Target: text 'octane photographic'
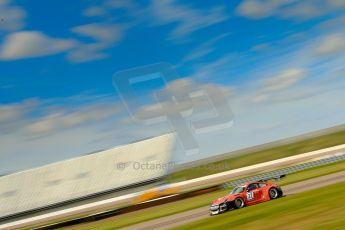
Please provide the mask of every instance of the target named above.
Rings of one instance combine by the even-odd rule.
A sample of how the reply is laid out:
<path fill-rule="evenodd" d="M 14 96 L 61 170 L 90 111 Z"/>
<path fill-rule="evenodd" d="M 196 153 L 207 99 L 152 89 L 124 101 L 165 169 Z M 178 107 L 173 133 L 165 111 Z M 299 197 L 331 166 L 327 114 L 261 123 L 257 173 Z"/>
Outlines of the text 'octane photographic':
<path fill-rule="evenodd" d="M 164 171 L 173 169 L 175 166 L 175 162 L 160 163 L 144 162 L 139 162 L 133 161 L 135 162 L 120 162 L 116 163 L 116 169 L 121 170 L 131 169 L 132 170 L 164 170 Z"/>

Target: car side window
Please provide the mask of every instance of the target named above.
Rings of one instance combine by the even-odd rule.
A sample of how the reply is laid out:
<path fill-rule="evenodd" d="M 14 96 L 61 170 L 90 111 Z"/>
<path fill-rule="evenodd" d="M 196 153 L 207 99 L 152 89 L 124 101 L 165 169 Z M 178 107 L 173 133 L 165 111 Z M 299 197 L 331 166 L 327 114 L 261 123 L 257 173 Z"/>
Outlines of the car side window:
<path fill-rule="evenodd" d="M 259 188 L 265 187 L 267 185 L 263 183 L 260 183 L 259 186 Z"/>
<path fill-rule="evenodd" d="M 257 184 L 252 183 L 254 184 L 249 184 L 247 190 L 250 191 L 251 191 L 257 188 L 258 187 Z"/>

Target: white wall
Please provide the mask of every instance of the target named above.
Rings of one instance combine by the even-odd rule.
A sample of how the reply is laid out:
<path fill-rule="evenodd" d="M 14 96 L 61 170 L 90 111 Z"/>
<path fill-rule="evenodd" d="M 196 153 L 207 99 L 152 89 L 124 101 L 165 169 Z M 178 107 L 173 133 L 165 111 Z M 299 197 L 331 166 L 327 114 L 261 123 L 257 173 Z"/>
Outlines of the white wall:
<path fill-rule="evenodd" d="M 115 148 L 97 153 L 52 164 L 46 166 L 9 175 L 0 177 L 0 217 L 72 199 L 108 190 L 160 177 L 166 173 L 166 169 L 162 169 L 161 165 L 168 165 L 175 138 L 173 134 L 167 134 L 162 136 Z M 138 168 L 141 164 L 144 168 Z M 122 170 L 123 165 L 127 166 Z"/>

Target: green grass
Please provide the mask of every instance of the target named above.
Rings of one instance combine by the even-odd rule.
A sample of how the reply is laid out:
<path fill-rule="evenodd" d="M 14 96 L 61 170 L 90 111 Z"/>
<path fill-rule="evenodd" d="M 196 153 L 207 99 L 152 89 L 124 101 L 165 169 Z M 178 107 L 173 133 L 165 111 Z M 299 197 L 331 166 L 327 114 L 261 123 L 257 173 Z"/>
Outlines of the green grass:
<path fill-rule="evenodd" d="M 313 190 L 295 195 L 249 207 L 198 221 L 176 228 L 176 230 L 193 229 L 253 229 L 257 230 L 272 229 L 288 230 L 292 229 L 297 230 L 301 229 L 305 230 L 326 229 L 345 229 L 345 193 L 345 182 Z"/>
<path fill-rule="evenodd" d="M 190 179 L 217 173 L 260 163 L 282 158 L 304 153 L 338 145 L 345 144 L 345 130 L 336 132 L 295 142 L 293 143 L 283 145 L 258 151 L 250 152 L 229 158 L 229 159 L 211 163 L 201 166 L 183 170 L 169 175 L 167 180 L 172 181 L 178 181 Z"/>
<path fill-rule="evenodd" d="M 172 203 L 167 204 L 150 208 L 149 211 L 144 209 L 136 212 L 126 214 L 95 222 L 77 225 L 75 226 L 65 228 L 67 229 L 98 229 L 102 230 L 111 229 L 115 229 L 163 217 L 205 206 L 209 205 L 211 201 L 217 198 L 225 195 L 230 189 L 223 189 L 218 191 L 183 200 Z M 310 169 L 306 170 L 296 173 L 288 175 L 286 178 L 279 182 L 280 185 L 285 185 L 305 180 L 338 172 L 345 170 L 345 161 L 335 163 Z"/>

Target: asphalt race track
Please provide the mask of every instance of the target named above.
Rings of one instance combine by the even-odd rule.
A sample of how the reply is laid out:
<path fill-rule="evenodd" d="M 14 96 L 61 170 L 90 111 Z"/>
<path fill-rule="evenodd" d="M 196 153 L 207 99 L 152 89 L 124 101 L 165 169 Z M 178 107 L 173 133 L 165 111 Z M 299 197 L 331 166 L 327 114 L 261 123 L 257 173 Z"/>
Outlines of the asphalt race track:
<path fill-rule="evenodd" d="M 213 218 L 209 216 L 208 207 L 203 207 L 196 209 L 161 218 L 130 226 L 122 229 L 125 230 L 146 230 L 165 229 L 169 229 L 191 222 L 206 218 Z M 309 190 L 318 188 L 340 182 L 345 181 L 345 171 L 342 172 L 328 175 L 307 180 L 282 187 L 285 195 L 291 195 Z"/>

